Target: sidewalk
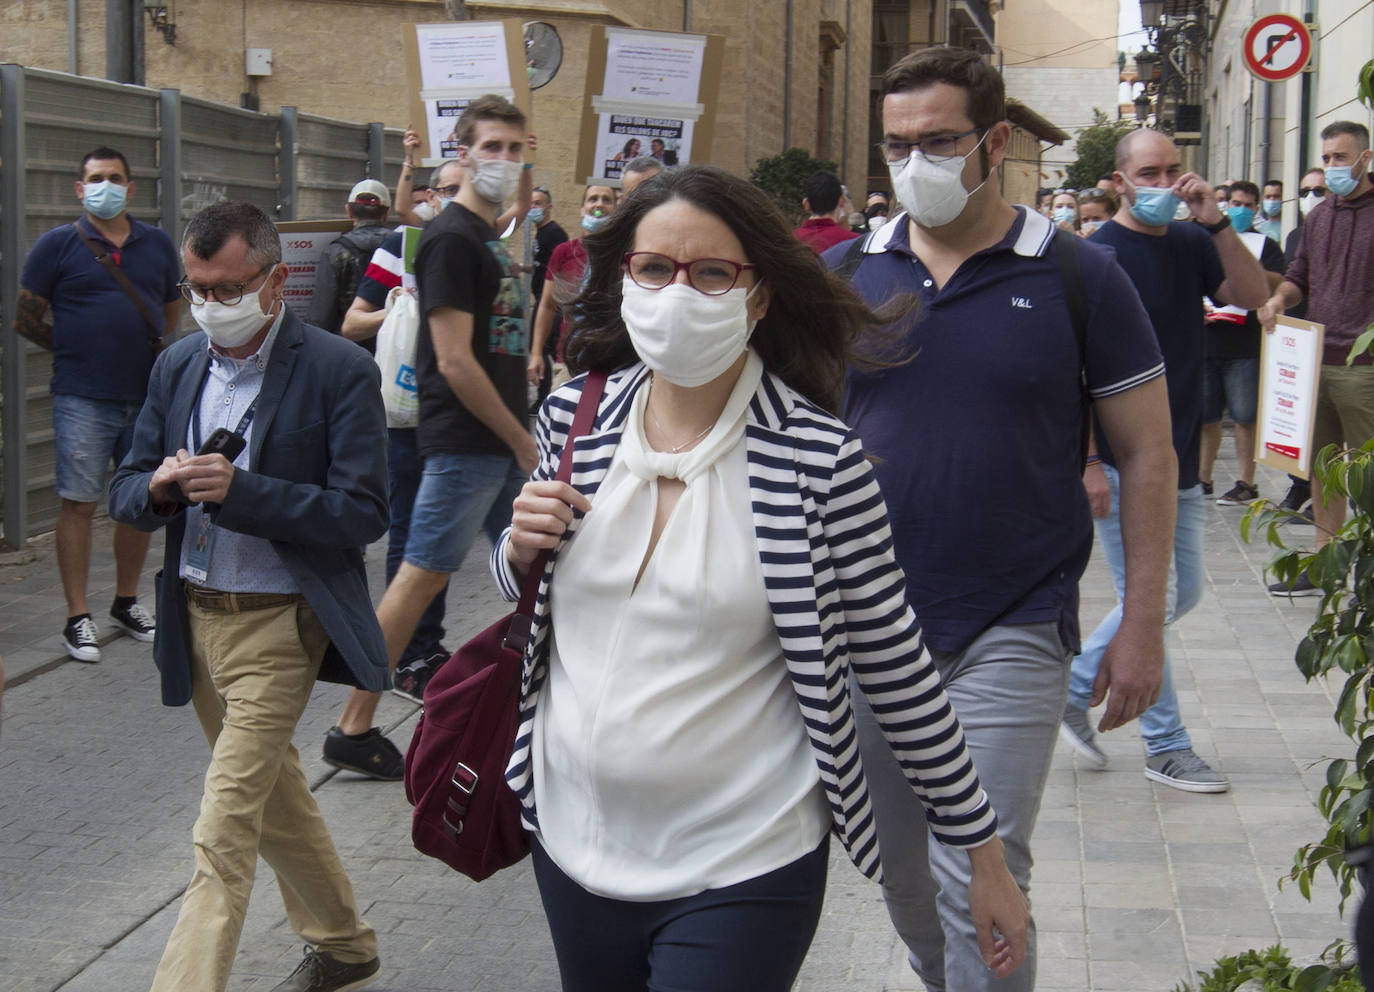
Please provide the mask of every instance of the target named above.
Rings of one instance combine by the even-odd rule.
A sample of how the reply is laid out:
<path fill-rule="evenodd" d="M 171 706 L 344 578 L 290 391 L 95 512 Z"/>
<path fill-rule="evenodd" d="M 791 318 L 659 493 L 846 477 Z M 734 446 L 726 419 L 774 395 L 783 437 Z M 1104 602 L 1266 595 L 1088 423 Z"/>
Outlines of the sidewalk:
<path fill-rule="evenodd" d="M 1206 593 L 1198 608 L 1171 632 L 1175 681 L 1196 750 L 1232 777 L 1232 792 L 1195 796 L 1152 784 L 1142 776 L 1143 750 L 1134 727 L 1107 735 L 1108 771 L 1080 769 L 1066 748 L 1057 751 L 1035 838 L 1034 910 L 1039 929 L 1041 992 L 1165 992 L 1221 954 L 1282 941 L 1296 957 L 1315 954 L 1350 928 L 1335 912 L 1335 885 L 1322 878 L 1309 905 L 1293 887 L 1276 888 L 1298 845 L 1322 834 L 1312 803 L 1323 777 L 1314 761 L 1346 752 L 1328 687 L 1306 685 L 1292 663 L 1293 650 L 1315 611 L 1315 600 L 1271 600 L 1260 586 L 1265 545 L 1242 545 L 1237 532 L 1241 509 L 1209 508 Z M 5 693 L 0 756 L 0 992 L 120 992 L 147 988 L 191 870 L 190 828 L 198 809 L 207 749 L 190 708 L 161 708 L 149 646 L 115 635 L 98 666 L 63 661 L 59 633 L 65 613 L 49 540 L 34 543 L 28 563 L 0 563 L 0 647 L 13 687 Z M 380 931 L 383 966 L 378 992 L 554 991 L 558 974 L 528 863 L 475 885 L 412 850 L 403 787 L 333 772 L 319 760 L 319 745 L 346 692 L 339 686 L 320 685 L 295 738 L 368 920 Z M 796 988 L 807 992 L 920 990 L 888 923 L 878 888 L 859 876 L 836 844 L 822 924 Z M 230 989 L 269 990 L 295 967 L 301 948 L 286 925 L 270 870 L 260 871 Z M 448 645 L 455 646 L 505 610 L 492 591 L 480 544 L 450 586 Z M 1082 587 L 1085 631 L 1113 604 L 1106 568 L 1096 556 Z M 107 536 L 97 534 L 91 586 L 93 615 L 103 618 L 114 583 Z M 388 693 L 378 715 L 403 747 L 414 725 L 415 707 Z M 381 544 L 367 552 L 374 595 L 381 595 Z M 155 537 L 142 595 L 149 602 L 162 542 Z M 1261 493 L 1279 499 L 1287 480 L 1262 470 Z M 1221 490 L 1232 477 L 1229 439 L 1216 471 Z M 1311 528 L 1291 530 L 1293 540 L 1311 540 Z"/>

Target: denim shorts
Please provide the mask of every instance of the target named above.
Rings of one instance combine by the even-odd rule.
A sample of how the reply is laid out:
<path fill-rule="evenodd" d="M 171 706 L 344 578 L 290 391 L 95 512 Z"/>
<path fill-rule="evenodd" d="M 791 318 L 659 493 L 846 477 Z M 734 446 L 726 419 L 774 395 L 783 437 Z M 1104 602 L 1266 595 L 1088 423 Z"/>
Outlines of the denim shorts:
<path fill-rule="evenodd" d="M 1207 358 L 1204 367 L 1203 396 L 1203 423 L 1218 423 L 1227 409 L 1233 421 L 1244 426 L 1256 424 L 1257 414 L 1259 367 L 1259 358 Z"/>
<path fill-rule="evenodd" d="M 436 453 L 425 455 L 422 473 L 411 514 L 404 558 L 408 564 L 435 573 L 454 573 L 459 569 L 480 527 L 494 543 L 511 519 L 512 503 L 527 479 L 511 455 Z"/>
<path fill-rule="evenodd" d="M 59 498 L 80 503 L 95 503 L 102 499 L 105 492 L 107 471 L 111 460 L 118 466 L 131 448 L 135 423 L 142 404 L 123 401 L 100 400 L 65 394 L 55 394 L 51 396 L 56 455 L 56 490 Z"/>

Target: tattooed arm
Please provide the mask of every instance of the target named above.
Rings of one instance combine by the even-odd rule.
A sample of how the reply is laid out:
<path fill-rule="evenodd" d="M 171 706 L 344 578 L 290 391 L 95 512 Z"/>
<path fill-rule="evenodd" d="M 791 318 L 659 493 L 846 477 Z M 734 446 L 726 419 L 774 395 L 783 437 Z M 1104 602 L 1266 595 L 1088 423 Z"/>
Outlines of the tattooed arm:
<path fill-rule="evenodd" d="M 47 350 L 52 350 L 53 345 L 51 324 L 45 320 L 49 304 L 47 300 L 25 289 L 21 289 L 18 296 L 14 328 L 17 334 L 30 340 Z"/>

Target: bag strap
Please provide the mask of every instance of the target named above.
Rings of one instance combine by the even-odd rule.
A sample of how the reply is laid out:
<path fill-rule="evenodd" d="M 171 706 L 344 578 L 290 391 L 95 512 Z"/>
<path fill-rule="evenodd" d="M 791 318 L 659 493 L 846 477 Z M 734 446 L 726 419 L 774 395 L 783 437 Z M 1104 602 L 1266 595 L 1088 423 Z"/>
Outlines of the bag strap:
<path fill-rule="evenodd" d="M 575 440 L 589 432 L 594 420 L 607 379 L 607 372 L 593 371 L 587 375 L 573 421 L 562 451 L 556 477 L 557 482 L 570 482 L 573 462 L 572 454 Z M 538 588 L 552 549 L 541 549 L 526 573 L 520 600 L 511 619 L 503 645 L 523 655 L 529 640 Z"/>
<path fill-rule="evenodd" d="M 78 220 L 73 225 L 80 239 L 94 257 L 107 271 L 138 310 L 148 329 L 149 335 L 149 343 L 155 353 L 160 350 L 162 335 L 149 312 L 146 302 L 128 278 L 105 250 L 85 234 Z"/>
<path fill-rule="evenodd" d="M 1059 228 L 1056 232 L 1056 256 L 1066 303 L 1074 330 L 1079 360 L 1079 374 L 1081 397 L 1081 414 L 1080 472 L 1086 468 L 1091 432 L 1091 401 L 1086 382 L 1086 341 L 1089 312 L 1086 287 L 1081 269 L 1077 236 Z"/>
<path fill-rule="evenodd" d="M 864 259 L 864 252 L 867 245 L 876 232 L 870 232 L 867 234 L 851 239 L 848 247 L 834 271 L 842 279 L 847 282 L 851 281 Z"/>

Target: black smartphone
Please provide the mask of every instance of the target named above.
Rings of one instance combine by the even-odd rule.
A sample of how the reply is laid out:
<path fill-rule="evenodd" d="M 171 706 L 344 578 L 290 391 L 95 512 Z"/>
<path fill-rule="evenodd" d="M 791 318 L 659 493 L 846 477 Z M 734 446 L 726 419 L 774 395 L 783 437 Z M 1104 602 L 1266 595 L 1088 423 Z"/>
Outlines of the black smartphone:
<path fill-rule="evenodd" d="M 235 460 L 242 451 L 246 443 L 244 437 L 224 427 L 220 427 L 215 430 L 196 451 L 196 455 L 221 454 L 231 463 Z"/>

